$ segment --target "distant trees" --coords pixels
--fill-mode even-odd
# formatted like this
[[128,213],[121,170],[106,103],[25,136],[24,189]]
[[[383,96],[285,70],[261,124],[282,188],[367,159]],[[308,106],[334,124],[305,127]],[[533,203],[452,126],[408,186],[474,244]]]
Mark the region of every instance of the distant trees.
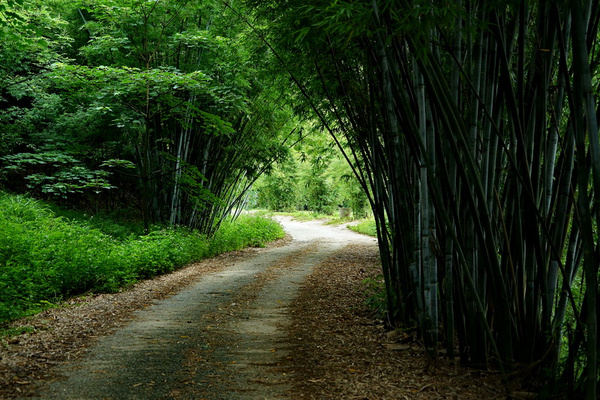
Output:
[[391,324],[416,325],[432,356],[443,342],[450,357],[458,355],[463,363],[481,366],[492,364],[504,371],[525,368],[548,392],[562,388],[595,400],[598,382],[598,198],[600,157],[597,121],[598,36],[599,6],[593,1],[552,2],[426,1],[287,1],[283,7],[248,0],[271,25],[270,42],[304,98],[306,105],[339,143],[358,178],[368,190],[378,230]]
[[258,206],[274,210],[307,210],[319,213],[331,214],[338,211],[338,206],[350,207],[354,216],[361,217],[366,215],[368,211],[367,195],[336,147],[327,133],[319,131],[308,125],[303,127],[303,135],[297,138],[298,143],[294,146],[288,157],[275,163],[272,169],[258,180],[253,189],[257,196],[256,202]]

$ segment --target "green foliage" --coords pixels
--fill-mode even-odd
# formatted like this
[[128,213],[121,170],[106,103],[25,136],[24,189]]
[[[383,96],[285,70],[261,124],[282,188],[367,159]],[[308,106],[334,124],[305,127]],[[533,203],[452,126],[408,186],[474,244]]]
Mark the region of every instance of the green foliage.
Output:
[[381,252],[391,324],[418,324],[420,336],[433,357],[444,338],[450,359],[455,357],[457,340],[461,363],[482,367],[492,365],[506,372],[526,365],[527,381],[546,386],[540,395],[555,393],[553,384],[564,379],[573,397],[584,398],[578,384],[585,384],[585,398],[598,397],[598,281],[597,230],[600,218],[597,205],[600,182],[600,147],[598,131],[597,62],[598,14],[589,12],[594,2],[480,2],[476,8],[471,2],[377,1],[316,2],[291,0],[280,4],[246,0],[260,9],[274,47],[307,103],[338,142],[352,163],[357,165],[364,186],[371,185],[371,200],[381,239]]
[[297,207],[297,188],[296,179],[294,175],[286,173],[282,171],[275,171],[263,177],[257,185],[257,205],[274,211],[291,211]]
[[302,192],[301,202],[306,209],[315,211],[319,213],[323,213],[332,214],[336,203],[337,195],[332,186],[328,181],[324,173],[319,171],[312,170],[303,177],[304,187]]
[[387,299],[384,279],[382,275],[377,275],[379,276],[370,277],[363,280],[362,283],[365,288],[365,292],[366,298],[365,303],[375,314],[378,318],[383,319],[385,318],[387,311]]
[[338,158],[333,160],[329,167],[332,178],[331,181],[333,189],[337,196],[335,200],[336,204],[348,207],[352,210],[352,214],[354,218],[359,218],[366,217],[370,214],[370,210],[367,195],[357,179],[353,174],[351,169],[345,160]]
[[31,333],[35,332],[35,328],[31,326],[19,326],[14,328],[0,329],[0,338],[8,338],[26,333]]
[[210,254],[218,254],[225,251],[238,250],[247,247],[263,247],[269,242],[284,237],[285,233],[280,225],[271,219],[255,215],[241,214],[235,221],[229,220],[223,222],[215,235],[211,238],[210,249]]
[[[21,154],[20,159],[5,159],[4,163],[14,166],[49,152],[68,155],[81,162],[57,165],[50,162],[12,171],[13,179],[3,182],[2,188],[21,193],[28,192],[43,198],[55,197],[77,207],[92,210],[136,206],[146,225],[168,222],[173,225],[187,225],[209,234],[234,202],[239,202],[255,178],[286,150],[281,143],[294,127],[290,109],[282,100],[276,86],[287,82],[259,69],[270,57],[247,34],[244,24],[231,24],[230,11],[218,2],[79,0],[70,2],[58,1],[25,0],[21,2],[12,1],[0,10],[0,16],[19,14],[19,36],[39,38],[46,47],[42,52],[34,40],[21,40],[0,49],[0,72],[3,79],[0,87],[0,157]],[[1,20],[0,31],[10,35],[10,29]],[[110,166],[111,176],[103,171]]]
[[26,73],[39,70],[40,66],[54,56],[53,50],[69,44],[69,39],[63,35],[64,20],[51,14],[43,2],[39,0],[9,0],[0,3],[0,42],[2,46],[0,50],[0,77],[9,76],[13,73]]
[[167,228],[153,231],[146,235],[126,242],[117,249],[118,258],[127,264],[129,269],[135,272],[135,278],[147,278],[169,272],[190,262],[204,258],[208,255],[209,244],[206,238],[201,234],[182,228]]
[[292,150],[290,156],[277,162],[272,171],[257,182],[256,189],[258,199],[256,206],[276,211],[309,210],[318,213],[331,215],[335,213],[340,205],[350,207],[355,216],[366,216],[368,205],[367,196],[346,162],[337,152],[327,135],[314,129],[307,127],[310,132]]
[[356,232],[373,237],[377,237],[377,232],[376,223],[374,219],[367,219],[355,225],[348,225],[348,228]]
[[65,198],[71,194],[89,191],[97,193],[101,191],[116,188],[108,182],[109,171],[100,170],[90,170],[75,158],[62,152],[53,151],[41,153],[22,153],[4,156],[0,159],[5,165],[0,171],[6,180],[24,180],[27,188],[33,193],[42,193]]
[[190,203],[194,204],[196,210],[204,210],[209,209],[212,204],[223,204],[223,201],[206,188],[206,184],[207,180],[195,165],[189,165],[182,163],[180,176],[178,177],[177,182],[188,196]]
[[224,222],[213,239],[184,228],[166,228],[156,227],[147,235],[138,235],[142,228],[137,222],[137,230],[122,226],[105,216],[85,217],[71,212],[60,218],[47,206],[28,197],[0,193],[0,322],[14,319],[47,306],[66,297],[90,291],[99,292],[112,292],[137,280],[172,271],[191,262],[227,251],[240,249],[249,246],[261,246],[284,235],[282,228],[274,221],[257,216],[242,216],[239,220]]
[[[144,235],[144,230],[143,223],[137,219],[135,210],[131,209],[121,209],[108,213],[99,212],[92,214],[86,213],[76,210],[62,208],[52,204],[48,204],[48,206],[56,217],[61,217],[70,224],[80,225],[86,228],[97,230],[109,236],[118,241],[122,241]],[[163,227],[156,225],[153,230],[158,230]]]

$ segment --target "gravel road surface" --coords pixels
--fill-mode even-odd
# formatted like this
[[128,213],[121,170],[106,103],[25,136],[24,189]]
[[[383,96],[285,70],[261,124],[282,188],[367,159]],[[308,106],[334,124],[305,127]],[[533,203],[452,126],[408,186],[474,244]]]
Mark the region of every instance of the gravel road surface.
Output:
[[289,397],[293,371],[285,371],[280,362],[289,355],[290,347],[285,331],[292,321],[287,308],[297,294],[306,277],[314,268],[333,254],[355,244],[373,244],[375,240],[348,230],[343,226],[329,226],[317,221],[299,222],[287,217],[279,217],[280,222],[293,239],[287,246],[264,249],[224,270],[206,275],[179,292],[140,311],[130,323],[98,341],[81,360],[61,366],[59,372],[64,378],[41,387],[36,398],[43,399],[284,399]]

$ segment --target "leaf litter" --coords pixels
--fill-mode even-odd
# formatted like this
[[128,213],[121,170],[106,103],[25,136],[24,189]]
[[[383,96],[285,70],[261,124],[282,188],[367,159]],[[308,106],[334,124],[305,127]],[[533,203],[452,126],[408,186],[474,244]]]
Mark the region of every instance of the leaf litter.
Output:
[[380,272],[378,268],[378,255],[376,247],[365,245],[353,245],[347,247],[319,266],[308,278],[291,308],[294,315],[289,337],[296,342],[296,348],[287,365],[295,373],[294,398],[303,399],[495,399],[506,398],[506,393],[500,383],[500,376],[494,372],[469,369],[454,365],[442,357],[435,360],[428,358],[419,342],[412,336],[393,331],[386,331],[384,324],[365,303],[365,278],[375,278]]

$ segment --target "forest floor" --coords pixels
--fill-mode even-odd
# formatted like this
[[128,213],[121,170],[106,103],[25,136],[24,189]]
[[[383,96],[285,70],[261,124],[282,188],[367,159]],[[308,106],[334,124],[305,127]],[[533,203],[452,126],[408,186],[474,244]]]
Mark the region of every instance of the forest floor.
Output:
[[226,254],[191,265],[176,272],[139,283],[119,293],[82,296],[30,318],[14,322],[14,328],[25,332],[2,339],[0,346],[0,398],[85,399],[498,399],[507,397],[506,389],[500,385],[500,376],[491,371],[467,369],[452,364],[442,357],[429,359],[414,336],[386,329],[365,304],[365,279],[378,275],[378,252],[374,239],[351,232],[343,226],[328,226],[316,221],[301,222],[279,217],[289,236],[263,249],[250,249]]

